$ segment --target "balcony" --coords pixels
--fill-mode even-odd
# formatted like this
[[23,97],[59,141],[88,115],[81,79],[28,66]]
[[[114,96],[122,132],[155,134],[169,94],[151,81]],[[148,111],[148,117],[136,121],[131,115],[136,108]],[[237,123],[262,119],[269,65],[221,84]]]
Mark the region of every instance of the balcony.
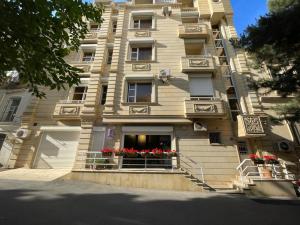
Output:
[[82,41],[81,39],[81,43],[97,43],[97,41],[98,35],[96,30],[94,31],[95,30],[91,31],[86,34],[84,39]]
[[193,97],[188,100],[185,100],[185,114],[186,118],[222,118],[226,117],[226,111],[224,106],[224,102],[220,99],[212,98],[199,98],[195,97],[194,99]]
[[208,27],[206,24],[192,23],[187,23],[185,24],[179,25],[178,29],[179,37],[180,38],[193,38],[208,39],[209,37]]
[[189,56],[181,57],[181,62],[182,72],[215,72],[216,70],[216,66],[214,60],[212,56],[198,55],[192,55],[194,56]]
[[238,125],[238,137],[251,138],[263,137],[267,135],[266,134],[261,120],[261,117],[256,115],[240,115],[237,117]]
[[181,8],[181,17],[185,18],[186,16],[187,18],[194,17],[198,17],[199,15],[198,9],[194,7],[187,7],[185,8]]
[[177,0],[130,0],[129,2],[133,5],[146,5],[161,4],[176,4],[177,2]]
[[78,100],[61,100],[56,104],[55,109],[53,114],[53,118],[55,119],[62,120],[73,120],[80,119],[80,114],[82,110],[84,103],[84,101]]

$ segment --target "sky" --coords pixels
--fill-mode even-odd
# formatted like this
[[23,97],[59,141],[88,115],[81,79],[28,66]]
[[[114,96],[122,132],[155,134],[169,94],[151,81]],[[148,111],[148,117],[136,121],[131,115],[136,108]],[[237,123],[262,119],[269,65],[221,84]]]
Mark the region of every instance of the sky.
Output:
[[251,24],[255,23],[256,19],[263,15],[267,13],[267,0],[231,0],[232,5],[234,12],[234,21],[238,34],[241,34],[246,27]]
[[[266,14],[267,10],[267,0],[231,0],[234,12],[234,21],[238,34],[241,34],[246,27],[251,24],[255,23],[256,19],[260,16]],[[86,0],[84,1],[90,2],[93,0]],[[123,0],[116,0],[119,1],[125,1]]]

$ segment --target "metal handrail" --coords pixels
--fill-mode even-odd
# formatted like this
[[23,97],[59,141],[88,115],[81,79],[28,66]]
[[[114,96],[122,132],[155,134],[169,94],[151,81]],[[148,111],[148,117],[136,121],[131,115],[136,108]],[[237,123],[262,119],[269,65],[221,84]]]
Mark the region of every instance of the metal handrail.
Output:
[[222,100],[220,98],[214,97],[190,97],[185,100],[188,100],[195,101],[208,100],[212,101],[217,100]]
[[[173,172],[174,168],[175,169],[173,165],[172,164],[172,158],[151,158],[147,157],[137,158],[130,158],[132,157],[124,158],[123,156],[122,161],[120,168],[123,168],[123,166],[139,166],[143,168],[144,170],[153,168],[151,167],[158,168],[166,168],[164,169],[171,168]],[[151,161],[153,162],[157,161],[170,162],[166,164],[160,164],[150,163]],[[124,161],[139,161],[137,162],[143,161],[143,163],[124,163]]]
[[[193,169],[199,169],[200,171],[201,179],[202,183],[205,183],[203,168],[200,164],[189,157],[184,155],[181,153],[179,153],[180,159],[180,167],[190,173],[192,174],[190,175],[195,175],[192,170]],[[182,162],[190,167],[190,168],[182,166]],[[184,161],[182,158],[186,158],[185,159],[189,160],[189,162]],[[190,165],[190,163],[194,164],[195,165]]]

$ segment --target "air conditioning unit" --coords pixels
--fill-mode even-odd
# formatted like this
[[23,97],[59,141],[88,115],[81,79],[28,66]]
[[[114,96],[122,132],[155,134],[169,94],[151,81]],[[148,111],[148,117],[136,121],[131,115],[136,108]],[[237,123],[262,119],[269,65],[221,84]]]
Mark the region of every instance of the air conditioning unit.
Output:
[[171,74],[171,73],[170,69],[161,69],[159,73],[159,79],[160,79],[164,82],[165,82],[170,78]]
[[164,16],[168,16],[166,15],[171,16],[172,12],[172,10],[171,6],[163,6],[162,9],[162,13]]
[[194,131],[199,132],[207,132],[207,125],[203,124],[199,122],[195,122],[194,125]]
[[15,134],[16,137],[21,139],[25,139],[28,138],[31,132],[31,131],[27,129],[23,129],[21,128],[17,130]]
[[9,82],[14,83],[18,83],[19,81],[19,73],[15,70],[11,70],[13,71],[8,71],[7,70],[6,75],[9,79]]
[[287,141],[280,141],[277,143],[279,151],[284,152],[291,152],[292,150],[292,148],[289,142]]

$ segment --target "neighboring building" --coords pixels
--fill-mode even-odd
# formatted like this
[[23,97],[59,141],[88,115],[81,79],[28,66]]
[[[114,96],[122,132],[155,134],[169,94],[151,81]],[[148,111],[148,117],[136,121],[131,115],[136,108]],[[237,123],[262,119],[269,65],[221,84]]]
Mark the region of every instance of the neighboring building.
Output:
[[8,160],[13,159],[13,155],[12,151],[16,143],[19,142],[14,134],[17,132],[21,125],[21,117],[30,101],[31,95],[27,90],[23,88],[18,85],[14,85],[11,87],[1,87],[0,92],[0,167],[11,168],[15,166],[10,164]]
[[[66,59],[69,63],[84,70],[81,76],[81,84],[66,91],[47,91],[47,99],[33,99],[23,116],[21,127],[31,131],[22,143],[16,144],[10,162],[14,167],[43,168],[71,168],[75,171],[87,171],[95,160],[95,152],[105,147],[117,149],[127,148],[144,149],[160,148],[165,149],[175,149],[178,154],[178,166],[187,171],[184,159],[187,159],[191,172],[202,167],[206,183],[212,187],[231,187],[239,174],[236,168],[250,153],[271,154],[279,155],[283,160],[297,162],[294,149],[296,143],[288,123],[272,124],[267,116],[274,113],[270,107],[280,99],[267,96],[261,96],[247,87],[247,76],[262,76],[248,66],[244,52],[231,46],[229,39],[237,37],[233,22],[233,13],[229,0],[136,0],[126,3],[114,3],[102,0],[95,3],[105,3],[104,21],[101,27],[93,22],[89,23],[90,31],[83,41],[79,52],[71,54]],[[138,160],[138,166],[130,160],[119,160],[102,161],[108,164],[105,168],[144,168],[145,161]],[[160,168],[169,168],[170,162],[166,160],[157,160],[155,165]]]

